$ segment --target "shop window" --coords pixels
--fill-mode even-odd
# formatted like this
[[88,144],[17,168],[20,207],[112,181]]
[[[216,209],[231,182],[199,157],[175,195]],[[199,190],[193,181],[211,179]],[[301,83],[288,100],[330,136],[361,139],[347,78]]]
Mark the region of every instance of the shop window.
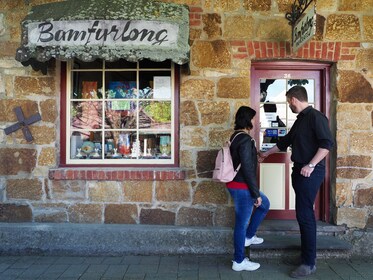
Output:
[[113,62],[101,61],[86,62],[71,61],[66,64],[66,88],[62,92],[62,128],[61,132],[62,144],[61,164],[66,166],[115,165],[138,166],[177,166],[178,158],[178,95],[179,81],[178,67],[169,61],[159,63],[150,61],[130,62],[123,60]]

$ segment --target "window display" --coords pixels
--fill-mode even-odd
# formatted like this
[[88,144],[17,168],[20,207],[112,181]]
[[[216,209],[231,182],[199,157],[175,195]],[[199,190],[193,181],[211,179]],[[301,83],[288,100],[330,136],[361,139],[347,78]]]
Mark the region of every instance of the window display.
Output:
[[[143,164],[145,159],[147,163],[172,163],[175,155],[174,129],[174,105],[175,101],[173,85],[174,67],[171,63],[160,63],[157,69],[157,63],[123,63],[127,68],[120,68],[121,63],[98,62],[89,64],[94,68],[91,69],[80,62],[70,63],[69,72],[70,80],[68,80],[70,94],[66,94],[69,98],[67,126],[69,132],[67,142],[69,153],[66,153],[66,162],[72,164]],[[139,67],[144,64],[144,68]]]

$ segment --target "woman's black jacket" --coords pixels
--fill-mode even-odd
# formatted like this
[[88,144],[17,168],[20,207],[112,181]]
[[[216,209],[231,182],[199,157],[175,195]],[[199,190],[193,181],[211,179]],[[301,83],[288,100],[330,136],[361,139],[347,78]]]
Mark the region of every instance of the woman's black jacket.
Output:
[[[240,133],[234,140],[231,144],[230,150],[232,157],[234,168],[237,168],[240,163],[241,163],[240,169],[235,177],[232,181],[238,182],[242,182],[247,184],[252,197],[255,199],[260,197],[259,189],[257,179],[257,152],[254,139],[250,135],[246,133]],[[240,131],[236,131],[231,137],[230,140],[232,141],[233,137]]]

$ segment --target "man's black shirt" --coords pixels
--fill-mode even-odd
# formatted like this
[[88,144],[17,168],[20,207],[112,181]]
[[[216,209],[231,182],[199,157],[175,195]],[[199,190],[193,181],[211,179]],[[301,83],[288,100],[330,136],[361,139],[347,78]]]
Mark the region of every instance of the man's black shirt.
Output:
[[[277,146],[280,150],[285,151],[287,147],[292,146],[292,151],[291,160],[297,164],[308,164],[314,156],[319,148],[323,148],[329,150],[333,147],[334,143],[326,116],[311,106],[309,106],[298,114],[297,119],[294,123],[288,134],[281,138],[277,144]],[[324,159],[319,164],[324,166],[325,159]]]

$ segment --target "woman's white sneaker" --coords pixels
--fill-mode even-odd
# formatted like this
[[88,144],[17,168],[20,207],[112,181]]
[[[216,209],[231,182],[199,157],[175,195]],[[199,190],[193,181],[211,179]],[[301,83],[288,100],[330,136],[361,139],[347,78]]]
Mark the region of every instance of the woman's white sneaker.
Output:
[[246,238],[245,241],[245,247],[247,247],[253,244],[256,245],[263,243],[264,239],[256,236],[255,234],[252,238]]
[[260,264],[258,263],[252,262],[248,259],[250,258],[246,258],[240,263],[236,263],[238,262],[233,261],[232,269],[235,271],[241,271],[245,270],[248,271],[252,271],[257,270],[260,266]]

